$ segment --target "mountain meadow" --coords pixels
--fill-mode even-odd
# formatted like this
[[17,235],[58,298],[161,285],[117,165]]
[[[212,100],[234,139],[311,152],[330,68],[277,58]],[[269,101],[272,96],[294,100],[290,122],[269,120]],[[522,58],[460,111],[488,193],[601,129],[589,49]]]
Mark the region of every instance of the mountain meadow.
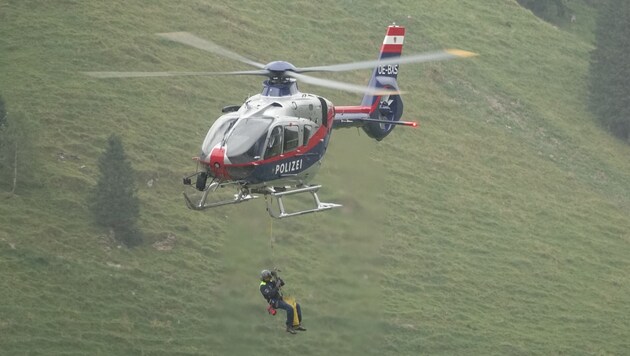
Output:
[[[608,355],[628,354],[630,343],[630,146],[606,132],[587,108],[589,59],[593,48],[596,11],[588,0],[567,1],[575,21],[546,22],[513,0],[283,1],[165,1],[0,0],[0,88],[9,124],[19,121],[26,129],[16,169],[0,181],[0,354],[11,355]],[[195,161],[205,134],[225,105],[238,105],[262,89],[261,77],[240,76],[97,79],[82,74],[87,71],[228,71],[253,69],[241,63],[160,38],[155,33],[188,31],[262,64],[283,59],[297,66],[314,66],[376,59],[387,26],[393,23],[407,27],[403,55],[452,47],[474,52],[480,56],[452,61],[400,65],[399,77],[405,108],[403,120],[418,121],[419,128],[398,127],[383,141],[372,140],[360,129],[335,130],[316,179],[323,201],[344,204],[340,209],[279,220],[268,217],[263,199],[198,213],[185,208],[182,177],[196,171]],[[135,248],[124,247],[96,224],[89,209],[91,193],[100,175],[97,163],[111,134],[119,135],[135,173],[143,243]],[[284,331],[284,312],[270,317],[259,291],[259,270],[279,266],[287,295],[295,296],[302,307],[307,331],[292,336]],[[301,91],[326,97],[337,105],[359,105],[362,95],[300,84]],[[372,70],[312,75],[365,86]]]

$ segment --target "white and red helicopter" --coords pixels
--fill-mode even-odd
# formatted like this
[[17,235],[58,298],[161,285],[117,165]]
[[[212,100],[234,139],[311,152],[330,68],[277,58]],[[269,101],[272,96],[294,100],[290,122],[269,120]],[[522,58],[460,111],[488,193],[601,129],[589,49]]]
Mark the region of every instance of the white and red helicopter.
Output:
[[[249,98],[241,105],[223,107],[223,114],[211,126],[203,142],[199,156],[194,158],[198,163],[197,172],[184,178],[182,182],[200,192],[195,199],[183,192],[187,206],[191,209],[200,210],[248,201],[260,194],[267,198],[267,210],[273,218],[282,218],[332,209],[342,205],[321,202],[317,194],[321,186],[310,184],[321,165],[333,128],[361,127],[369,137],[380,141],[388,135],[396,125],[417,126],[415,122],[399,121],[404,110],[397,79],[400,64],[426,62],[474,56],[474,53],[461,50],[447,50],[401,56],[405,33],[405,27],[392,25],[388,28],[377,60],[299,68],[283,60],[261,64],[186,32],[157,34],[164,38],[242,62],[259,69],[230,72],[86,72],[91,76],[99,78],[158,77],[171,76],[254,75],[266,76],[262,92]],[[361,104],[356,106],[334,106],[332,102],[315,94],[302,93],[298,90],[297,81],[319,86],[364,94]],[[338,72],[368,68],[375,68],[367,87],[304,75],[308,72]],[[310,208],[287,213],[283,200],[284,196],[311,194],[314,205]],[[209,195],[224,187],[233,187],[237,193],[228,199],[208,200]]]

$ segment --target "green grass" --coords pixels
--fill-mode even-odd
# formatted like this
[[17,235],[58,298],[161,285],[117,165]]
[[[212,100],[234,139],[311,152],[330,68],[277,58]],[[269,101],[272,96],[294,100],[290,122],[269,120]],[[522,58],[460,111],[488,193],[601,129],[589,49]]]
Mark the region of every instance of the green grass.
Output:
[[[570,2],[579,21],[553,25],[538,19],[512,1],[491,1],[307,2],[168,2],[26,1],[0,0],[0,90],[10,114],[26,118],[35,130],[28,182],[19,179],[17,194],[0,193],[0,349],[4,354],[207,354],[406,355],[429,354],[625,354],[630,347],[630,258],[630,178],[629,147],[602,131],[585,107],[586,81],[595,11],[583,1]],[[401,66],[400,83],[405,93],[405,119],[420,121],[420,129],[396,129],[385,141],[375,142],[354,130],[335,131],[317,182],[323,184],[321,199],[345,204],[340,210],[279,221],[267,217],[262,199],[200,214],[185,209],[181,196],[180,177],[194,169],[192,160],[207,130],[224,105],[237,104],[261,89],[257,77],[97,80],[81,75],[82,71],[240,70],[246,66],[156,37],[155,32],[190,31],[262,63],[283,58],[299,66],[374,59],[387,25],[394,21],[407,27],[404,53],[455,47],[481,54],[469,60]],[[99,174],[95,163],[112,131],[120,134],[137,173],[146,243],[132,251],[120,247],[90,222],[86,199]],[[282,331],[282,315],[268,316],[258,290],[257,272],[273,265],[282,267],[287,291],[302,303],[307,333],[293,337]],[[301,90],[321,94],[340,106],[358,103],[361,96],[302,85]],[[369,70],[323,76],[361,84],[367,80]],[[171,250],[158,250],[154,244],[170,237]]]

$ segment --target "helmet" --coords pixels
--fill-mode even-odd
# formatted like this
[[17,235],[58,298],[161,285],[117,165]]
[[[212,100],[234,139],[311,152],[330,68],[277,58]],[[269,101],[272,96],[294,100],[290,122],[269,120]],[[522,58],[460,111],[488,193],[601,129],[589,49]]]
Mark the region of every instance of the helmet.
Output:
[[269,280],[271,279],[272,275],[271,271],[265,269],[263,270],[262,270],[260,274],[260,278],[262,281]]

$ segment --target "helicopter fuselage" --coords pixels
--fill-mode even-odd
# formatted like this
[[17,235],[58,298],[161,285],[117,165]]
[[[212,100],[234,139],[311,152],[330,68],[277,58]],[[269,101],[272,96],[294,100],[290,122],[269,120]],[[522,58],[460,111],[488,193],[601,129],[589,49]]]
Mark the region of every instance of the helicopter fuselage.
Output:
[[332,129],[334,116],[334,108],[331,102],[319,96],[299,92],[294,82],[277,85],[267,83],[262,93],[251,97],[235,111],[226,113],[217,119],[208,132],[202,146],[199,160],[206,175],[220,182],[232,181],[250,189],[269,186],[276,187],[302,185],[310,181],[316,173],[327,148]]

